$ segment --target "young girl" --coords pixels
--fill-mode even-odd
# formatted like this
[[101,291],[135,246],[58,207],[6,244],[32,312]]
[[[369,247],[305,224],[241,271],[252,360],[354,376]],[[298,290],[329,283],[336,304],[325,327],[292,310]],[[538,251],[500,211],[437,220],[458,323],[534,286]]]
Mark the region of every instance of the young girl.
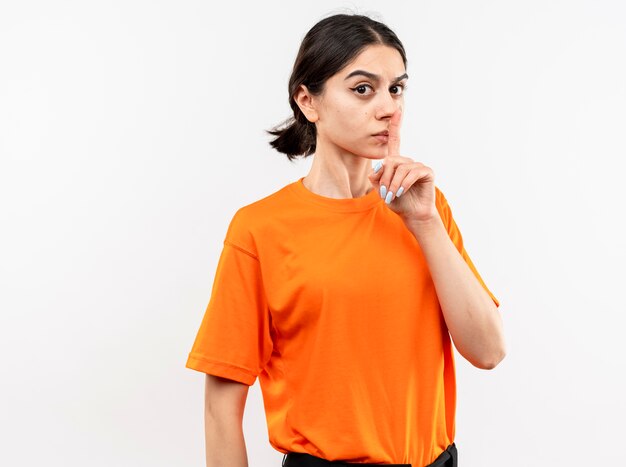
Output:
[[185,366],[207,374],[206,399],[207,465],[248,466],[241,425],[247,389],[259,376],[271,446],[284,454],[284,467],[356,464],[422,466],[456,466],[455,423],[456,393],[452,339],[459,353],[477,368],[493,369],[506,354],[498,299],[490,292],[468,256],[447,200],[434,181],[434,170],[399,152],[401,116],[408,77],[404,47],[389,27],[366,16],[339,14],[322,19],[304,36],[289,82],[289,97],[294,116],[285,128],[272,130],[272,147],[290,158],[315,155],[309,174],[236,211],[227,230],[208,306]]

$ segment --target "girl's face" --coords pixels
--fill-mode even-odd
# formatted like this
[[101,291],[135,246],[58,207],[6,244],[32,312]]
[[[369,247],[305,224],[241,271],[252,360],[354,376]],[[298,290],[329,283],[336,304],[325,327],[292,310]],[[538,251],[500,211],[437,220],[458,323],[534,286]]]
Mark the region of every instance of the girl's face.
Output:
[[395,111],[404,105],[404,87],[408,78],[400,53],[392,47],[381,45],[373,45],[367,47],[350,63],[326,81],[324,92],[319,96],[311,96],[310,109],[304,113],[309,120],[315,122],[317,131],[317,151],[332,152],[348,156],[354,155],[371,159],[384,158],[387,154],[387,142],[381,141],[372,135],[388,129],[389,120]]

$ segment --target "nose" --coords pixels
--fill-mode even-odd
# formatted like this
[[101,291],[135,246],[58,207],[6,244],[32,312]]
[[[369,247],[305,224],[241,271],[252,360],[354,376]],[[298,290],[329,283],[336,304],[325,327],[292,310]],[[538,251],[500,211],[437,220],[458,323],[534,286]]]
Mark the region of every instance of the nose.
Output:
[[401,105],[399,99],[389,92],[381,92],[379,95],[379,101],[377,110],[378,119],[392,118],[391,117]]

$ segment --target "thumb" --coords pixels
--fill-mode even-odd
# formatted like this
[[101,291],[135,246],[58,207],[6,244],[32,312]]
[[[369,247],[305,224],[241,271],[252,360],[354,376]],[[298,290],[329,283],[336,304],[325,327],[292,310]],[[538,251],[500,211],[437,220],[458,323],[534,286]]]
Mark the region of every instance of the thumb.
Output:
[[369,179],[371,184],[377,189],[379,189],[379,185],[382,174],[384,169],[384,165],[382,161],[383,160],[379,160],[371,169],[368,175],[368,179]]

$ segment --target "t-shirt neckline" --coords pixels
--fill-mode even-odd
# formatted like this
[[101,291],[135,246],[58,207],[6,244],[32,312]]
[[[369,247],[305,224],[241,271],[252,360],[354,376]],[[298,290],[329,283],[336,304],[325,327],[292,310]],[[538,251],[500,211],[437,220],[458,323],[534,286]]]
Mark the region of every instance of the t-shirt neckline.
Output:
[[304,176],[291,184],[292,189],[296,192],[299,197],[326,209],[338,212],[355,212],[368,210],[374,207],[383,201],[374,188],[365,195],[357,198],[332,198],[323,196],[315,193],[306,188],[303,182]]

